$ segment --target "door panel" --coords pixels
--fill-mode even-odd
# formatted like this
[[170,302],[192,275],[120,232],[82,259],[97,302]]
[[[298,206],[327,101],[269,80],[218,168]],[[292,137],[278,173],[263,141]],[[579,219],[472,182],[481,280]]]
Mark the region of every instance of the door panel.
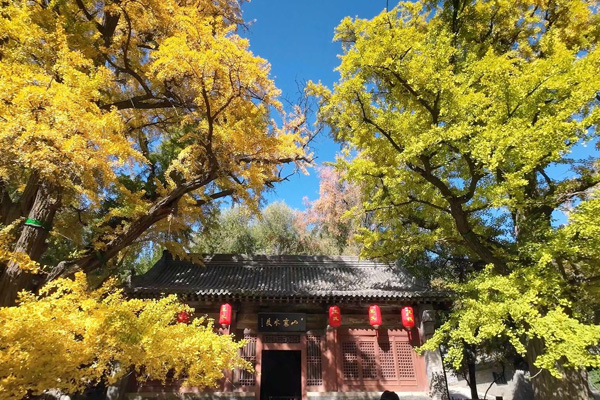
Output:
[[287,350],[262,350],[261,375],[261,400],[301,400],[302,396],[301,387],[301,351]]

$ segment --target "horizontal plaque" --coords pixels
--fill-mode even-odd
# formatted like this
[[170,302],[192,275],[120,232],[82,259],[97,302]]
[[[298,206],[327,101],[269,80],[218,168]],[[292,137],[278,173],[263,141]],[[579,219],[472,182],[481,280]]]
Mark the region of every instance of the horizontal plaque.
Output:
[[302,313],[258,313],[258,332],[306,332],[306,314]]

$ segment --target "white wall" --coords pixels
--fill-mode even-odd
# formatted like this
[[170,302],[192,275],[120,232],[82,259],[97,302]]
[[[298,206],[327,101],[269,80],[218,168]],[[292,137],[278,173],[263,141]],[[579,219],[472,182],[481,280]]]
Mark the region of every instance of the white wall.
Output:
[[[533,400],[533,394],[531,385],[525,377],[524,371],[520,370],[515,371],[512,367],[506,366],[504,374],[507,382],[506,384],[500,384],[494,383],[489,390],[487,394],[487,399],[495,400],[497,396],[501,396],[503,400]],[[501,366],[478,365],[476,372],[477,386],[480,399],[484,399],[484,395],[493,381],[493,372],[500,373],[502,370]],[[466,399],[470,398],[470,390],[465,379],[461,376],[457,376],[448,371],[447,376],[449,389],[451,396],[457,399]]]

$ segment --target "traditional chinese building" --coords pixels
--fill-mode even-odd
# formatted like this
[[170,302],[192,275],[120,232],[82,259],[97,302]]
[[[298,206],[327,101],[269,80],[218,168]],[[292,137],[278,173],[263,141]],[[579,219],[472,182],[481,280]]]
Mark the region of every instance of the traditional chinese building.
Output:
[[[191,305],[199,315],[207,314],[218,320],[222,304],[231,304],[231,324],[228,331],[249,342],[242,350],[242,356],[254,365],[255,372],[228,371],[218,391],[203,392],[189,388],[168,387],[150,384],[129,386],[128,397],[138,399],[165,398],[177,396],[188,398],[229,398],[254,400],[361,399],[378,399],[383,390],[395,390],[402,399],[422,399],[437,398],[441,392],[441,367],[438,354],[418,355],[412,347],[422,344],[433,332],[433,311],[447,301],[442,295],[419,282],[395,265],[362,260],[352,257],[302,256],[245,256],[219,255],[207,258],[204,266],[174,259],[166,252],[162,259],[145,274],[133,278],[130,291],[133,296],[151,298],[173,293]],[[402,325],[401,310],[411,306],[415,325],[411,330]],[[378,330],[369,322],[372,316],[380,318]],[[338,314],[342,324],[335,329],[336,322]]]

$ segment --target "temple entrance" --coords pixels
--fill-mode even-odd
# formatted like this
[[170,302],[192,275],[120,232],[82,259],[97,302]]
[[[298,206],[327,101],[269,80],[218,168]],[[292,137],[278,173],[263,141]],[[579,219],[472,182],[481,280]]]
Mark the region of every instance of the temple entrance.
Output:
[[287,350],[262,350],[260,400],[301,400],[302,396],[301,383],[301,351]]

